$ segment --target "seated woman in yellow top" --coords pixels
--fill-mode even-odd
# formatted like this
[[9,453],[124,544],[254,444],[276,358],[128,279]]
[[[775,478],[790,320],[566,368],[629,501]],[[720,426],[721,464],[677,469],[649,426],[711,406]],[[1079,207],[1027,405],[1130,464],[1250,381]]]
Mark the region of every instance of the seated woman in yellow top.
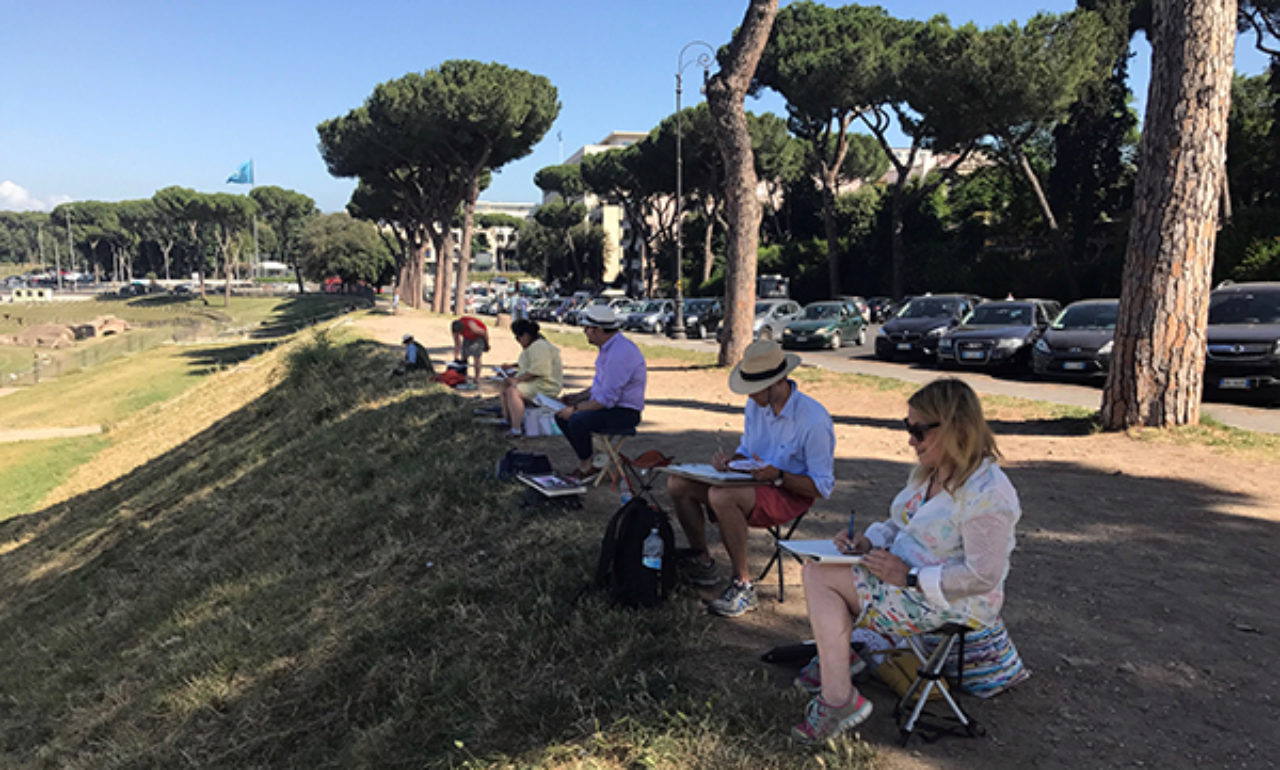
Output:
[[531,404],[538,393],[553,398],[559,395],[563,386],[562,362],[559,350],[541,335],[539,323],[521,318],[511,323],[512,334],[523,349],[516,364],[516,375],[502,380],[500,397],[504,418],[510,426],[510,434],[521,435],[526,404]]

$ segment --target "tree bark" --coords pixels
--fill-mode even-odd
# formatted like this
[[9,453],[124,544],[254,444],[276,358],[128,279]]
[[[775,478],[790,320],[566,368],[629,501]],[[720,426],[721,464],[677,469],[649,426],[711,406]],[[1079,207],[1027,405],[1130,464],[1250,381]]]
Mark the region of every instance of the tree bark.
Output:
[[472,255],[472,235],[474,231],[475,207],[480,193],[479,178],[481,171],[476,171],[469,180],[464,205],[461,239],[461,254],[458,267],[458,280],[455,289],[455,310],[457,314],[465,313],[466,301],[466,293],[469,281],[469,268]]
[[725,202],[728,222],[725,322],[718,362],[721,366],[733,365],[741,358],[752,337],[756,291],[757,249],[762,210],[757,194],[758,180],[754,168],[754,158],[744,105],[744,99],[771,31],[777,12],[778,0],[751,0],[743,21],[730,42],[724,68],[708,80],[706,93],[716,138],[725,166]]
[[1152,68],[1145,119],[1139,150],[1139,168],[1110,373],[1103,394],[1101,416],[1103,427],[1114,430],[1137,426],[1164,427],[1198,422],[1202,391],[1208,303],[1222,183],[1236,28],[1236,0],[1155,0],[1151,32]]
[[706,284],[710,279],[714,264],[714,256],[712,245],[714,232],[716,203],[713,197],[709,207],[704,207],[704,216],[705,224],[703,248],[703,259],[701,283]]
[[439,223],[431,225],[431,238],[437,260],[434,289],[432,300],[432,310],[437,313],[445,313],[447,305],[447,296],[451,287],[450,281],[452,274],[452,253],[448,248],[449,236],[446,221],[442,227]]
[[822,183],[822,215],[827,248],[830,296],[835,297],[841,293],[841,279],[839,265],[839,238],[835,214],[836,201],[840,172],[848,147],[848,126],[855,116],[851,113],[838,117],[838,124],[835,155],[827,164],[825,153],[827,133],[823,132],[818,141],[821,146],[817,151],[823,155],[823,164],[820,175]]

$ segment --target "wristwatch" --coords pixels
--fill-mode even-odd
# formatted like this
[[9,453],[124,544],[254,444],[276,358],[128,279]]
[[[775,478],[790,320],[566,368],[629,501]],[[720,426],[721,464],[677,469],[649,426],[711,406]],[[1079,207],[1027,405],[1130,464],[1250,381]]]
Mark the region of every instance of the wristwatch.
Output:
[[911,568],[907,574],[906,583],[906,587],[914,589],[919,589],[919,573],[918,568]]
[[783,486],[785,472],[780,470],[778,475],[773,482],[773,486],[779,488]]

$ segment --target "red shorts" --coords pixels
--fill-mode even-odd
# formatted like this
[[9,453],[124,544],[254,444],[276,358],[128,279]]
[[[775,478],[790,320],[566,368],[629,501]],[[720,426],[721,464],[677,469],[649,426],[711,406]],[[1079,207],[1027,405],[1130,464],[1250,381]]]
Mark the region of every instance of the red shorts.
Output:
[[814,504],[814,499],[796,494],[779,487],[767,486],[755,486],[756,501],[755,506],[748,516],[748,526],[763,528],[789,522],[807,511]]

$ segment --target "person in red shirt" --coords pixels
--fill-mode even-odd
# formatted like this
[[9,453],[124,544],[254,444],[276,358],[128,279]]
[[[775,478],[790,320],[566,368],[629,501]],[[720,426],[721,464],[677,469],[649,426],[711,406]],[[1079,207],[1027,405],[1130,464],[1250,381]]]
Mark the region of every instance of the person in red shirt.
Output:
[[464,315],[451,324],[454,346],[454,360],[465,364],[469,358],[474,362],[474,381],[477,385],[480,379],[482,354],[490,349],[487,326],[474,316]]

